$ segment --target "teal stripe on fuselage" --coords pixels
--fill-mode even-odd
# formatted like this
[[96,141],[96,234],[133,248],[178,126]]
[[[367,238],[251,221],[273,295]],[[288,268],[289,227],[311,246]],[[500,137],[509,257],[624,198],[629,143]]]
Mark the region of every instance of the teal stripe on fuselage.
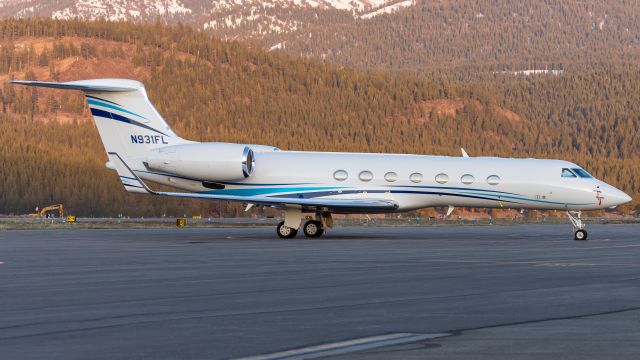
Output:
[[122,108],[118,106],[99,101],[92,99],[87,99],[87,102],[92,105],[95,105],[109,108],[123,112],[136,116],[141,118],[146,119],[146,118],[140,115]]
[[203,192],[209,194],[224,195],[247,196],[270,195],[288,193],[303,193],[308,191],[329,190],[335,190],[345,188],[343,187],[284,187],[268,188],[260,187],[262,188],[240,189],[226,189],[214,190]]
[[478,191],[488,193],[488,195],[492,195],[493,193],[498,194],[506,194],[522,196],[521,194],[506,192],[495,190],[484,189],[472,188],[465,187],[465,188],[460,187],[440,186],[428,186],[406,185],[384,185],[387,187],[398,187],[403,188],[420,189],[424,188],[425,189],[448,190],[463,191],[469,191],[467,190]]
[[[501,198],[511,199],[525,201],[548,204],[559,205],[590,205],[594,203],[571,203],[557,202],[542,200],[532,199],[520,197],[504,195],[497,195],[500,199],[496,199],[496,200],[500,200]],[[472,192],[464,191],[460,193],[462,193],[466,194],[481,195],[487,196],[487,194]]]
[[[344,189],[349,187],[344,187],[326,186],[324,187],[272,187],[229,189],[214,190],[203,192],[209,194],[245,196],[274,195],[290,194],[293,195],[303,194],[309,192]],[[569,203],[532,199],[519,196],[505,195],[510,193],[492,190],[476,189],[469,189],[472,191],[458,191],[462,188],[431,186],[397,186],[398,190],[409,188],[417,188],[415,189],[426,188],[437,189],[450,191],[453,197],[457,194],[461,194],[481,196],[488,200],[500,201],[502,199],[516,200],[553,205],[590,205],[593,203]],[[373,193],[376,190],[356,187],[352,189],[364,192],[369,191]],[[250,184],[244,185],[239,183],[234,186],[257,186]],[[389,191],[394,192],[393,188],[385,191]],[[269,184],[260,184],[264,186]]]

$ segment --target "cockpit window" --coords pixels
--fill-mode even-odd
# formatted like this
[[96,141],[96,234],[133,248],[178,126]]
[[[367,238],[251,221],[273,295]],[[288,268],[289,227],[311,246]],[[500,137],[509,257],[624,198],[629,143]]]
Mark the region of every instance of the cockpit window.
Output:
[[589,173],[584,170],[580,168],[574,168],[570,169],[572,170],[582,178],[592,178],[592,177]]
[[563,168],[562,170],[562,174],[561,176],[565,178],[576,178],[577,176],[570,170],[566,168]]

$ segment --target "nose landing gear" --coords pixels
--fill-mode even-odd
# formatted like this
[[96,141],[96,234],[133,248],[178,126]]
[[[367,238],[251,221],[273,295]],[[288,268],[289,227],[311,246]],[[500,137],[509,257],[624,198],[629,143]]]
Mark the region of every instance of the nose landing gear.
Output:
[[588,233],[584,229],[585,225],[581,219],[581,212],[579,211],[576,212],[568,211],[566,213],[570,221],[571,221],[574,233],[574,240],[581,241],[587,240]]

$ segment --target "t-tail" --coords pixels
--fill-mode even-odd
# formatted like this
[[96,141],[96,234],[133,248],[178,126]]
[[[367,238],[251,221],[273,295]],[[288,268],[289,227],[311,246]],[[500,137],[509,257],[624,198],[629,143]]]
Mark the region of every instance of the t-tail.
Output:
[[166,146],[183,144],[191,142],[178,137],[173,131],[149,101],[143,84],[135,80],[123,79],[96,79],[68,82],[12,81],[14,84],[83,91],[107,153],[116,153],[123,158],[134,158],[142,156],[150,150]]

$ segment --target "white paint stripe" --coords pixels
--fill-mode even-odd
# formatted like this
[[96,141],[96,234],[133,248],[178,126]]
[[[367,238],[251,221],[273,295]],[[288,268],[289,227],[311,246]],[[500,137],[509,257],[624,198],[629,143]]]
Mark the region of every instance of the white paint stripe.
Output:
[[311,359],[354,352],[388,346],[414,342],[442,337],[451,335],[447,333],[423,334],[415,333],[396,333],[362,338],[295,349],[275,353],[258,355],[240,358],[235,360],[281,360],[285,359],[290,360],[307,359]]

